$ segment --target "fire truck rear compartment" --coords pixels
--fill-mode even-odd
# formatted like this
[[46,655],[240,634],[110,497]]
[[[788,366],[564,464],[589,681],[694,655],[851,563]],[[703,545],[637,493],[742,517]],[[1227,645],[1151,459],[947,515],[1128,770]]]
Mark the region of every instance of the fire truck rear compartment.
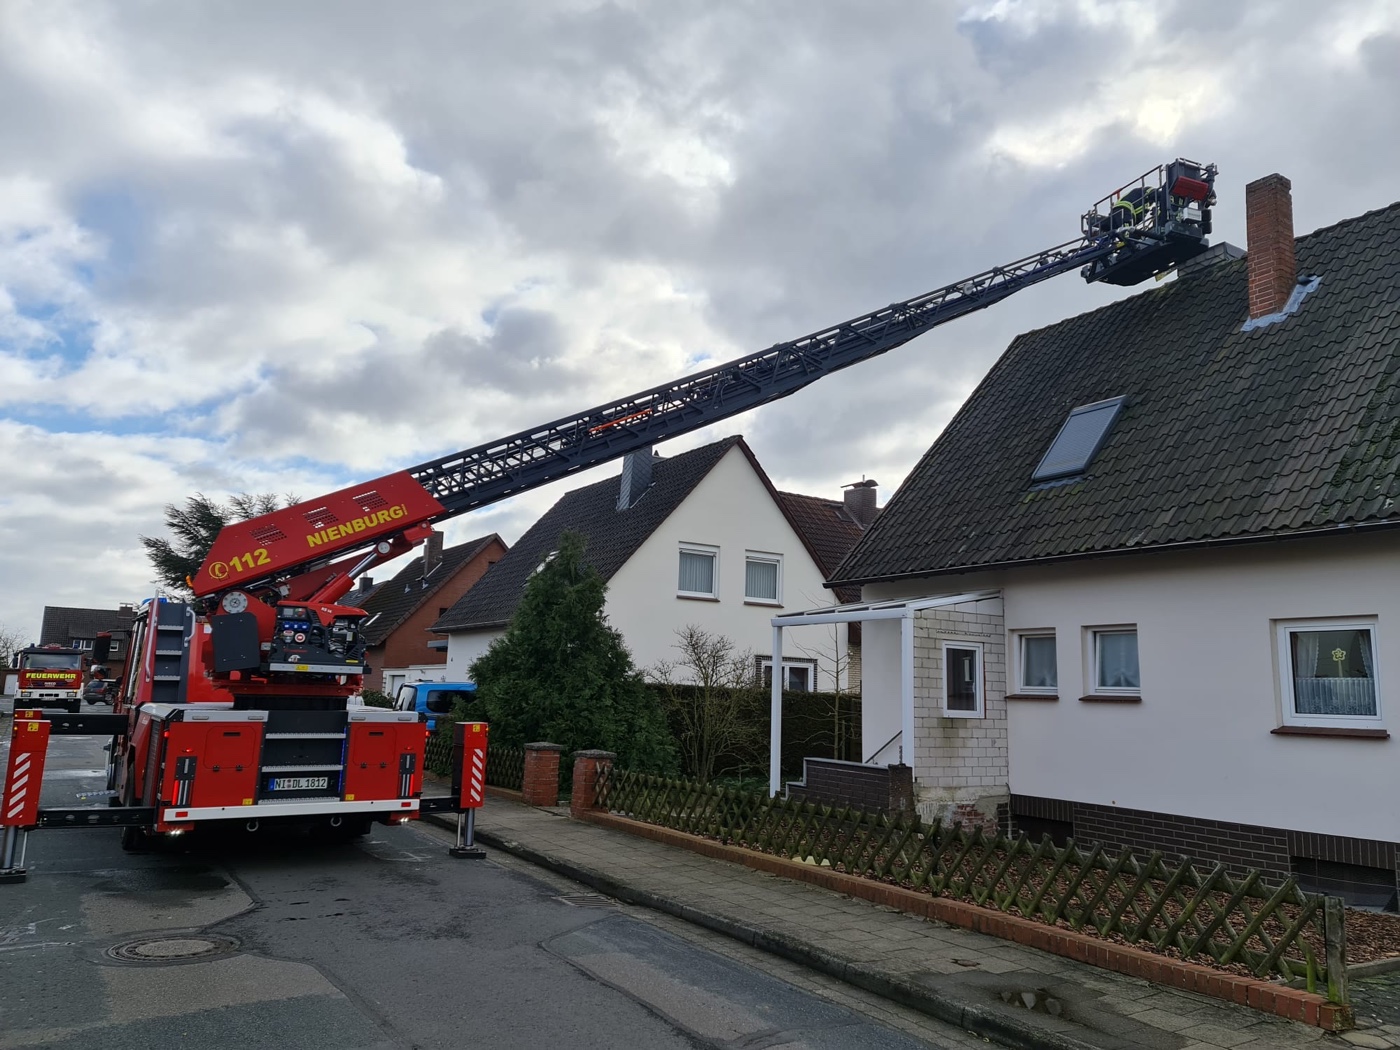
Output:
[[147,784],[159,783],[158,797],[146,799],[159,812],[158,830],[187,830],[194,824],[238,822],[253,831],[266,824],[366,828],[369,820],[397,821],[418,816],[416,801],[422,790],[421,756],[426,730],[413,713],[375,710],[288,710],[250,711],[219,705],[148,705],[142,715],[150,721],[154,746],[148,749]]

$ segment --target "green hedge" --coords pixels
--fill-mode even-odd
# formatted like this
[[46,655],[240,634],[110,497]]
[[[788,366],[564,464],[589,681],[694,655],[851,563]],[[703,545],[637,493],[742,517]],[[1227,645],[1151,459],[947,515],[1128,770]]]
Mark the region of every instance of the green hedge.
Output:
[[[785,779],[801,776],[803,757],[836,758],[861,761],[861,701],[857,694],[783,691],[782,771]],[[719,764],[717,774],[725,778],[760,777],[767,780],[770,719],[770,693],[765,689],[753,689],[751,693],[753,730],[747,742],[732,749]],[[676,691],[698,691],[698,687],[649,683],[647,687],[665,709],[666,688]],[[839,723],[835,713],[838,703],[840,711]],[[676,734],[679,727],[672,725],[672,733]]]

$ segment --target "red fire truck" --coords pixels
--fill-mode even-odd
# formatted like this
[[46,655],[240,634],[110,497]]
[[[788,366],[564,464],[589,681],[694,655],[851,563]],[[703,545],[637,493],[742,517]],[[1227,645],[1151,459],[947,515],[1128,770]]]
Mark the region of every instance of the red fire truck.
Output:
[[[1082,216],[1080,237],[916,297],[625,398],[297,505],[225,527],[189,586],[189,600],[149,600],[136,616],[127,670],[112,712],[46,719],[17,711],[0,822],[0,880],[23,875],[15,861],[22,828],[121,826],[125,846],[219,822],[253,831],[274,824],[299,823],[346,835],[364,832],[372,822],[401,823],[431,808],[462,810],[465,797],[422,798],[426,726],[420,712],[346,706],[364,671],[363,610],[339,604],[362,573],[414,549],[438,522],[628,454],[650,455],[651,446],[794,393],[819,378],[897,347],[937,325],[993,304],[1042,280],[1077,269],[1088,281],[1135,285],[1207,250],[1216,168],[1181,160],[1154,169],[1103,198]],[[40,808],[37,787],[50,732],[110,735],[109,807]]]
[[74,714],[79,713],[81,702],[84,655],[80,650],[50,645],[28,647],[19,651],[15,665],[18,672],[18,690],[15,702],[16,707],[51,708],[63,708]]

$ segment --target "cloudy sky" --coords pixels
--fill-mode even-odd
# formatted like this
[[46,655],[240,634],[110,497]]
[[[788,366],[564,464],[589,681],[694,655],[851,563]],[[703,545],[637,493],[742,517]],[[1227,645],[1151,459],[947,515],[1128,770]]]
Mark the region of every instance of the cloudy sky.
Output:
[[[1215,236],[1243,245],[1243,183],[1276,170],[1292,178],[1299,233],[1400,198],[1400,4],[1389,0],[849,0],[470,3],[261,0],[0,0],[0,522],[0,625],[35,636],[44,604],[108,607],[150,595],[153,582],[137,536],[161,533],[162,507],[194,493],[275,492],[310,497],[574,411],[884,305],[1075,236],[1080,212],[1114,186],[1178,154],[1221,165]],[[661,447],[667,453],[742,431],[779,487],[830,495],[865,474],[891,491],[1015,333],[1104,303],[1115,292],[1065,276],[766,408]],[[556,485],[450,523],[449,544],[496,530],[510,542],[562,491]]]

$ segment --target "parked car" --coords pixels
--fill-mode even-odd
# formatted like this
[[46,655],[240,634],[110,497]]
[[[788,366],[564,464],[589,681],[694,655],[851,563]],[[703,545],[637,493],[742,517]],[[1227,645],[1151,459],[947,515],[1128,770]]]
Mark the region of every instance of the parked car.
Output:
[[104,677],[107,669],[104,665],[95,665],[89,669],[89,676],[84,685],[82,700],[90,704],[105,704],[109,706],[113,704],[118,685],[117,680]]
[[450,714],[454,706],[459,700],[471,704],[476,700],[476,684],[471,682],[423,682],[404,683],[399,686],[394,703],[395,710],[416,711],[426,718],[429,731],[436,729],[436,717]]

